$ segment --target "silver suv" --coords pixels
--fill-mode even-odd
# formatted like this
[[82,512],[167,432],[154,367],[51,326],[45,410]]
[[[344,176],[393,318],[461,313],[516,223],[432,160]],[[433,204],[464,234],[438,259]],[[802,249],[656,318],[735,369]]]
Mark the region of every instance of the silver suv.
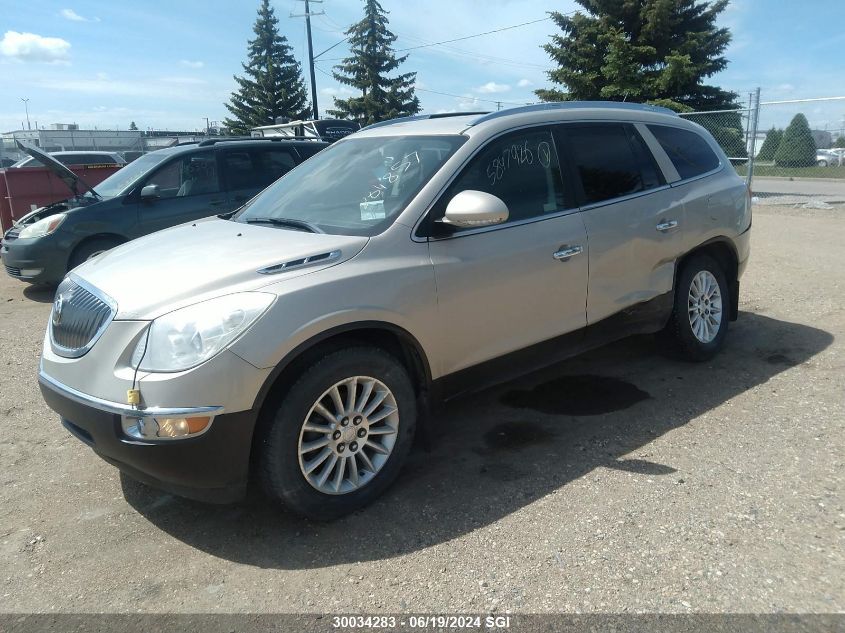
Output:
[[269,495],[302,514],[327,520],[372,502],[397,477],[418,426],[426,425],[433,404],[634,333],[654,333],[688,359],[707,360],[723,345],[729,320],[736,319],[740,277],[748,259],[751,212],[748,190],[706,130],[661,108],[613,103],[569,103],[519,108],[490,114],[417,116],[373,125],[340,141],[299,166],[230,215],[189,223],[130,242],[92,259],[70,273],[58,288],[41,360],[40,382],[46,402],[61,415],[65,427],[102,457],[135,478],[186,496],[222,503],[242,497],[251,478],[260,481]]

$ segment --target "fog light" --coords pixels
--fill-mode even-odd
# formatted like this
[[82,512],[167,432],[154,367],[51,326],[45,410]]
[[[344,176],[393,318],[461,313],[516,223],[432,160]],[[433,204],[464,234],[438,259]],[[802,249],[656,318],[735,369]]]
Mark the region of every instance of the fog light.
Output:
[[179,418],[132,418],[124,417],[122,421],[123,431],[132,438],[151,440],[160,439],[172,439],[183,438],[200,433],[206,430],[211,421],[211,416]]
[[34,277],[40,274],[43,270],[43,268],[36,269],[21,269],[20,273],[22,277]]

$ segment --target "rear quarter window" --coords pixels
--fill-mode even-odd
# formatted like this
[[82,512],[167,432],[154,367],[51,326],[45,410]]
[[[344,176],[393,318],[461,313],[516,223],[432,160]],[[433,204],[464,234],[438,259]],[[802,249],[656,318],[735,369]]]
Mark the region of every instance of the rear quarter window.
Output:
[[649,129],[658,141],[675,167],[682,180],[698,176],[716,169],[720,163],[719,159],[710,146],[699,134],[688,130],[662,125],[647,125]]

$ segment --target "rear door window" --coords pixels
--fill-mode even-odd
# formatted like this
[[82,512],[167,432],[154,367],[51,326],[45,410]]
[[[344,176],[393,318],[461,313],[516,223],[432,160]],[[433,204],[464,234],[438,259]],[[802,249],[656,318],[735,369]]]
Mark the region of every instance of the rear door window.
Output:
[[640,192],[663,184],[650,153],[629,125],[611,124],[566,125],[559,128],[565,150],[571,158],[582,185],[586,204],[592,204]]
[[719,159],[706,141],[697,133],[684,129],[661,125],[647,125],[649,129],[658,141],[672,162],[682,179],[692,178],[716,169],[720,163]]

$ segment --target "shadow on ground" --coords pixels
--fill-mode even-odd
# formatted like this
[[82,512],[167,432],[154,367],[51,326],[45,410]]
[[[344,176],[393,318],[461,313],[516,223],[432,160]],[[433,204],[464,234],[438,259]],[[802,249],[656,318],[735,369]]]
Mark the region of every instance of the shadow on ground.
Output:
[[54,300],[56,292],[56,285],[28,285],[23,290],[23,294],[28,299],[40,303],[52,303]]
[[438,440],[430,453],[415,449],[397,483],[375,504],[353,515],[329,524],[313,523],[288,514],[257,497],[236,506],[209,506],[163,494],[122,477],[124,493],[129,503],[155,525],[184,542],[217,557],[259,567],[297,569],[389,558],[447,541],[494,522],[599,467],[664,477],[677,471],[670,465],[623,457],[791,367],[806,362],[830,345],[834,338],[823,330],[744,312],[732,326],[724,351],[710,363],[690,364],[664,358],[651,337],[632,338],[448,405],[436,420]]

